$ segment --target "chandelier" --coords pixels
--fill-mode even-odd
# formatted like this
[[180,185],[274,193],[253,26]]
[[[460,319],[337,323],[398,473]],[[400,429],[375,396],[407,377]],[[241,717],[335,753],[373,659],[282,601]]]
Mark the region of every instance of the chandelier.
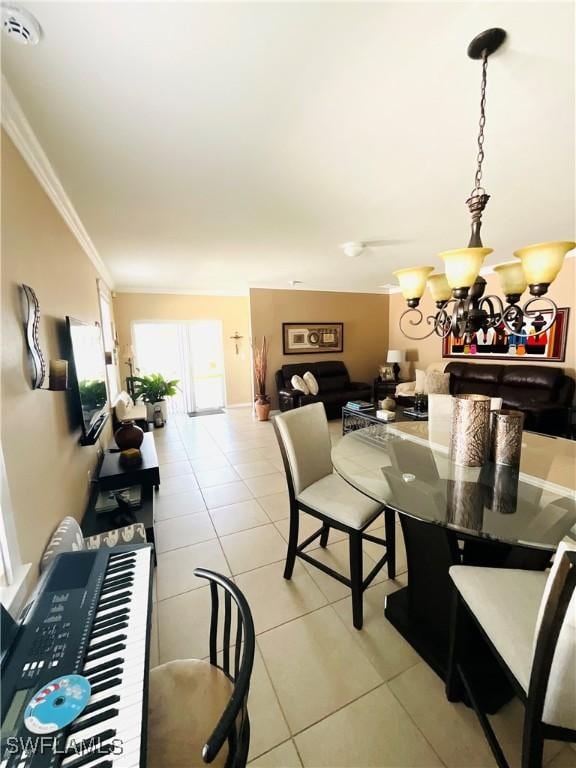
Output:
[[[443,339],[451,334],[457,339],[466,339],[476,332],[500,329],[517,336],[528,336],[532,327],[538,333],[545,333],[556,321],[557,305],[545,294],[561,269],[566,253],[576,247],[576,242],[549,242],[525,247],[515,251],[516,261],[495,266],[494,270],[498,275],[506,303],[497,295],[485,295],[486,280],[479,274],[485,259],[494,249],[483,247],[480,234],[483,212],[490,197],[482,185],[482,167],[484,159],[484,140],[487,70],[489,56],[501,46],[506,37],[506,32],[498,27],[481,32],[470,44],[467,51],[470,58],[482,61],[481,91],[477,159],[474,187],[466,202],[471,216],[471,234],[468,247],[439,253],[445,264],[445,273],[432,274],[434,267],[429,266],[400,269],[394,272],[408,307],[399,318],[399,327],[404,336],[413,340],[425,339],[435,333]],[[436,305],[437,313],[425,317],[418,306],[427,286]],[[430,330],[422,335],[412,335],[408,330],[423,325]],[[531,297],[521,307],[520,299],[528,286]]]

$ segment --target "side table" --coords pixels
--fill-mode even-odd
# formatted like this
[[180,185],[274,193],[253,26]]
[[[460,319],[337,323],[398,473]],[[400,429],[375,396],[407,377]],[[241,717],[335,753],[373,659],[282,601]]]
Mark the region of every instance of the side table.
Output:
[[[142,488],[141,506],[129,513],[114,511],[115,512],[97,514],[95,510],[96,497],[92,500],[82,522],[82,529],[85,536],[101,533],[132,522],[140,522],[145,526],[147,542],[155,544],[154,525],[154,488],[160,486],[160,473],[153,432],[144,433],[144,439],[140,448],[142,455],[142,463],[136,467],[123,467],[120,463],[120,454],[114,440],[110,442],[99,470],[97,485],[98,491],[113,490],[138,485]],[[133,519],[127,519],[130,515]]]
[[396,381],[383,380],[376,378],[373,383],[373,398],[375,406],[377,407],[379,401],[388,397],[394,398],[397,385]]

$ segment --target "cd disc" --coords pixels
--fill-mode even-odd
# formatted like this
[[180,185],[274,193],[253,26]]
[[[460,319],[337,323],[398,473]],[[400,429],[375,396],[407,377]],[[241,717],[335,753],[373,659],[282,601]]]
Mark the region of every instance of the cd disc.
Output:
[[89,682],[85,677],[78,675],[67,675],[55,679],[41,688],[32,698],[26,708],[24,715],[24,724],[29,731],[35,734],[45,734],[55,732],[65,727],[81,714],[90,699],[91,687]]

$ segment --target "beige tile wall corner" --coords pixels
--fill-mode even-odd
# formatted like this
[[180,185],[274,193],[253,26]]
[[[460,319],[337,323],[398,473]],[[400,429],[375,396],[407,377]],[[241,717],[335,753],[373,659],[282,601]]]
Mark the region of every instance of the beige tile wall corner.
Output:
[[86,505],[88,494],[88,473],[97,461],[96,448],[79,446],[80,429],[74,426],[69,409],[70,396],[65,393],[34,390],[30,387],[22,319],[19,285],[26,282],[36,291],[41,309],[40,342],[46,358],[62,357],[61,335],[66,314],[91,323],[99,319],[97,284],[98,273],[8,137],[2,133],[2,314],[1,435],[9,486],[15,513],[16,530],[23,561],[37,564],[49,535],[63,516],[71,515],[80,520]]
[[[316,291],[257,289],[250,289],[250,308],[252,337],[260,339],[265,334],[270,344],[268,367],[268,392],[272,398],[272,408],[277,407],[277,397],[274,374],[283,364],[321,360],[341,360],[345,362],[353,381],[373,382],[378,366],[385,358],[388,347],[388,332],[389,296],[380,294],[324,292]],[[344,350],[342,354],[312,355],[283,355],[282,334],[282,322],[344,322]]]
[[[131,293],[116,293],[114,300],[114,313],[120,348],[131,343],[131,331],[132,323],[143,320],[162,321],[220,320],[222,322],[225,364],[227,405],[235,405],[252,402],[251,367],[251,355],[249,321],[249,296],[213,296]],[[239,343],[239,355],[236,354],[234,342],[229,338],[237,331],[243,338]],[[121,363],[121,375],[124,380],[127,373],[126,366]]]
[[[567,374],[576,377],[576,308],[574,300],[576,293],[576,258],[571,258],[566,260],[560,273],[550,289],[549,295],[560,307],[570,307],[569,325],[565,363],[541,363],[562,367]],[[435,336],[419,342],[410,341],[403,336],[399,329],[398,322],[400,315],[407,307],[400,293],[390,295],[390,347],[407,350],[407,358],[414,361],[417,367],[425,368],[429,363],[442,360],[442,341]],[[487,283],[486,293],[494,293],[501,295],[498,277],[494,274],[486,275]],[[436,311],[435,306],[427,291],[419,307],[425,315],[432,314]],[[498,359],[493,362],[508,364],[518,363],[515,359],[508,360]],[[494,361],[486,360],[477,360],[478,363],[489,363]],[[528,291],[523,298],[529,297]],[[415,335],[419,329],[414,329]]]

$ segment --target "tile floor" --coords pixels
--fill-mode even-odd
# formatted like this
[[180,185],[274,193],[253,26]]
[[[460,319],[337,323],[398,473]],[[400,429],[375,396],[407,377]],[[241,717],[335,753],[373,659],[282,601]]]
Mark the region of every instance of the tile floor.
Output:
[[[384,596],[407,583],[406,565],[398,526],[400,556],[397,580],[387,580],[385,570],[365,594],[363,631],[352,629],[350,592],[343,585],[299,561],[289,583],[282,578],[288,528],[288,500],[280,455],[271,424],[254,422],[250,408],[238,408],[221,415],[203,417],[171,416],[165,428],[154,433],[161,465],[161,486],[157,499],[158,566],[156,573],[152,663],[207,655],[209,588],[191,572],[200,565],[233,577],[251,604],[257,635],[257,649],[249,703],[251,726],[251,764],[273,768],[363,766],[477,768],[494,765],[475,718],[467,708],[446,701],[441,682],[383,616]],[[518,766],[523,708],[515,700],[492,719],[512,766]],[[576,768],[576,751],[568,745],[548,743],[546,753],[547,768]],[[340,568],[347,569],[347,542],[335,533],[321,557]],[[368,544],[365,553],[366,569],[374,565],[374,550]],[[316,528],[309,518],[302,517],[302,536]],[[333,442],[340,438],[340,422],[330,423]]]

